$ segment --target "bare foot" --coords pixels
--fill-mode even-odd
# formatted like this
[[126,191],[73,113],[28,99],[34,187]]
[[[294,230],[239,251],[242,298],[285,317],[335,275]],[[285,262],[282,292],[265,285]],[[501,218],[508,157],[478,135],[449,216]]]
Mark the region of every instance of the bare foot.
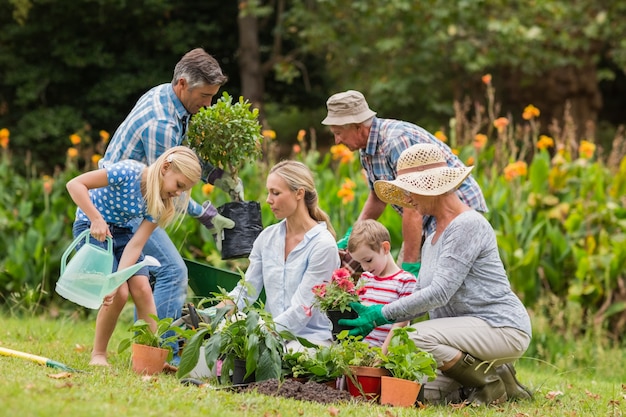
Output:
[[106,354],[92,354],[91,360],[88,365],[99,366],[109,366],[109,362],[108,364],[106,357]]

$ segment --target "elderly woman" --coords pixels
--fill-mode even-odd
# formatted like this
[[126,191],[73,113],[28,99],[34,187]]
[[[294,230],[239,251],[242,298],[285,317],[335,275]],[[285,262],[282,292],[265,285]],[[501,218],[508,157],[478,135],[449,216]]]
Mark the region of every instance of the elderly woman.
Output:
[[494,230],[484,217],[461,201],[454,191],[471,172],[472,167],[448,167],[439,148],[431,144],[418,144],[404,150],[397,162],[397,178],[392,181],[377,181],[374,186],[377,196],[384,202],[417,209],[422,215],[432,215],[436,220],[436,231],[426,237],[422,249],[422,265],[418,276],[416,292],[387,305],[354,306],[360,316],[354,320],[343,320],[344,324],[354,326],[350,335],[365,335],[381,324],[410,320],[428,313],[430,319],[411,325],[418,330],[411,335],[418,346],[435,357],[440,371],[437,379],[424,387],[424,399],[431,402],[447,402],[465,400],[476,405],[498,403],[507,400],[530,398],[532,394],[517,381],[511,362],[522,356],[531,341],[531,325],[529,315],[518,297],[512,291],[499,254]]

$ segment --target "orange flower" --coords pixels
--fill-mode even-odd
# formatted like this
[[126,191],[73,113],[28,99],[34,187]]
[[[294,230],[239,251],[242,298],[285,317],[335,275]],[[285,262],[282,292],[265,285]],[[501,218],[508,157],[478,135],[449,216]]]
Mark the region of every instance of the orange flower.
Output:
[[273,140],[276,139],[276,132],[273,130],[263,130],[262,133],[263,137],[267,139]]
[[301,148],[300,145],[296,144],[294,144],[292,148],[293,152],[296,153],[296,154],[301,152]]
[[536,145],[539,150],[545,150],[545,149],[554,147],[554,141],[551,137],[544,135],[539,136],[539,140]]
[[46,175],[44,175],[43,178],[43,187],[44,193],[49,195],[52,191],[54,181],[50,176]]
[[451,151],[454,155],[458,156],[460,153],[458,149],[454,148],[452,148]]
[[73,145],[77,145],[80,144],[81,140],[81,138],[80,136],[76,134],[73,134],[68,137]]
[[524,110],[522,115],[523,119],[528,120],[530,120],[539,116],[540,114],[540,110],[533,105],[531,104],[527,106],[526,106]]
[[107,131],[103,130],[100,130],[99,133],[99,135],[101,139],[104,143],[108,143],[109,139],[110,139],[110,135]]
[[356,183],[349,178],[344,178],[344,181],[340,189],[337,193],[337,196],[342,199],[342,202],[344,205],[354,200],[355,195],[354,190],[356,187]]
[[67,149],[67,154],[69,158],[74,158],[78,156],[78,151],[76,148],[72,147],[71,147]]
[[473,145],[476,150],[479,150],[484,148],[488,140],[487,136],[483,134],[476,134],[475,139],[474,137]]
[[474,165],[475,160],[473,156],[469,156],[466,162],[467,167],[468,166],[470,166]]
[[93,156],[92,154],[91,160],[93,165],[97,165],[100,159],[102,159],[102,155],[98,154],[94,154]]
[[214,186],[211,184],[207,183],[202,186],[202,193],[205,195],[209,195],[214,190]]
[[518,162],[511,163],[506,167],[504,169],[504,176],[507,181],[512,181],[514,178],[524,176],[527,174],[527,164],[522,161],[516,161]]
[[4,149],[7,149],[9,144],[10,131],[8,129],[4,128],[0,130],[0,147]]
[[596,145],[586,140],[582,140],[580,145],[579,148],[579,156],[582,158],[588,159],[592,158],[594,154],[596,149]]
[[297,137],[298,142],[302,142],[305,138],[306,134],[306,131],[304,129],[300,129],[298,132]]
[[493,125],[497,128],[498,132],[503,132],[506,127],[508,126],[509,122],[507,118],[505,117],[501,117],[494,120]]
[[342,144],[337,145],[333,145],[330,150],[333,160],[337,160],[340,159],[340,163],[345,164],[350,163],[354,160],[354,155],[352,151],[346,146]]
[[484,84],[489,85],[491,84],[492,78],[491,74],[486,74],[482,76],[481,79]]
[[440,131],[436,131],[434,134],[435,137],[441,141],[445,143],[449,140],[448,139],[444,132]]

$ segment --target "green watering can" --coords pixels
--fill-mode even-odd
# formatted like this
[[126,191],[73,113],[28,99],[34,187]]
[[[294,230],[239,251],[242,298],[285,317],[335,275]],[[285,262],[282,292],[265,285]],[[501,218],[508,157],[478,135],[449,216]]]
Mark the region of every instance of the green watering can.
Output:
[[[143,261],[112,274],[113,261],[112,242],[111,238],[107,237],[107,250],[90,243],[90,230],[85,230],[73,241],[63,254],[61,262],[60,277],[56,284],[55,290],[61,296],[79,305],[92,309],[99,309],[104,297],[114,291],[139,270],[144,266],[160,266],[159,261],[147,255]],[[67,264],[67,259],[77,245],[85,239],[85,244],[81,246]]]

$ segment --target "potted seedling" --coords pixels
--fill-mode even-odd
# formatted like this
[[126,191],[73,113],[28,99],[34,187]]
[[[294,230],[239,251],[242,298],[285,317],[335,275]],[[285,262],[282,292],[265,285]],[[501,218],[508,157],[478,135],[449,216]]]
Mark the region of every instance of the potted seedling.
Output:
[[188,338],[194,333],[189,330],[185,330],[177,326],[172,326],[173,318],[164,318],[159,320],[155,315],[150,316],[156,321],[156,331],[153,331],[145,320],[139,319],[129,329],[132,335],[122,340],[118,347],[118,352],[122,352],[130,347],[132,352],[131,355],[132,369],[139,374],[152,375],[162,371],[166,362],[171,360],[173,355],[172,350],[171,343],[178,343],[179,338]]
[[426,379],[432,381],[436,376],[437,363],[431,354],[417,347],[408,334],[416,329],[409,327],[393,328],[393,335],[389,345],[387,353],[382,355],[381,365],[390,372],[391,376],[381,376],[381,395],[380,400],[381,404],[410,407],[414,405],[420,390],[422,382]]
[[373,347],[363,340],[361,336],[349,336],[348,331],[344,330],[337,335],[341,357],[343,361],[347,366],[346,379],[348,390],[352,396],[362,396],[369,400],[377,399],[380,395],[381,376],[390,375],[389,371],[381,366],[382,362],[382,351],[380,347]]
[[[251,104],[241,96],[235,103],[228,93],[224,92],[214,105],[200,109],[191,119],[187,135],[189,146],[194,149],[200,158],[223,171],[222,180],[234,190],[239,180],[238,173],[246,162],[253,163],[262,156],[261,141],[261,126],[258,120],[258,109],[250,109]],[[235,221],[235,228],[224,230],[221,254],[223,259],[243,258],[249,255],[254,241],[262,229],[262,224],[260,204],[255,201],[238,201],[239,194],[230,192],[232,200],[217,209],[221,214]]]
[[340,354],[340,346],[336,344],[332,344],[329,346],[318,346],[309,349],[294,351],[290,351],[284,354],[283,359],[283,372],[286,377],[291,377],[302,382],[311,381],[326,384],[335,389],[337,379],[341,377],[346,373],[347,367]]

